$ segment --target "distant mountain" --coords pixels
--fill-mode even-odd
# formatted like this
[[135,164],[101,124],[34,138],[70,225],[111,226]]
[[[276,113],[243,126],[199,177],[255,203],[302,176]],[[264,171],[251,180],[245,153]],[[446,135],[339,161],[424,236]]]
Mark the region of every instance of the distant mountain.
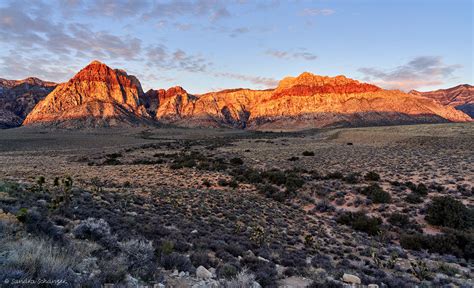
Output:
[[37,78],[30,77],[23,80],[12,80],[0,79],[0,128],[8,128],[20,126],[25,118],[40,100],[44,98],[56,87],[56,83],[44,81]]
[[410,91],[410,94],[427,97],[434,99],[444,105],[455,107],[458,110],[462,111],[467,114],[472,118],[474,118],[474,86],[466,84],[462,84],[451,88],[425,92],[421,92],[414,90]]
[[276,89],[262,90],[238,89],[227,90],[199,95],[190,95],[180,87],[172,89],[177,93],[165,92],[146,92],[152,99],[159,96],[160,100],[154,100],[158,105],[154,115],[158,121],[189,127],[198,126],[218,127],[222,126],[262,130],[295,130],[340,125],[349,126],[379,125],[468,121],[469,117],[463,113],[449,107],[445,107],[432,100],[407,94],[400,91],[385,90],[373,85],[356,81],[342,76],[330,77],[314,75],[306,72],[296,77],[287,77],[281,81]]
[[129,75],[124,70],[112,69],[99,61],[93,61],[67,82],[59,85],[43,100],[37,105],[24,121],[23,125],[35,125],[71,128],[94,127],[123,126],[135,126],[150,123],[150,118],[143,105],[140,104],[140,99],[144,94],[140,83],[136,77]]
[[150,90],[144,93],[138,79],[122,70],[113,69],[95,60],[83,69],[67,82],[59,85],[44,99],[38,103],[22,124],[71,128],[121,126],[132,126],[165,123],[180,126],[228,127],[258,130],[294,130],[333,126],[356,126],[471,121],[470,116],[428,98],[398,91],[384,90],[376,86],[340,76],[332,77],[314,75],[306,72],[296,77],[288,77],[280,81],[278,88],[265,90],[233,89],[199,95],[193,95],[178,86],[167,89]]

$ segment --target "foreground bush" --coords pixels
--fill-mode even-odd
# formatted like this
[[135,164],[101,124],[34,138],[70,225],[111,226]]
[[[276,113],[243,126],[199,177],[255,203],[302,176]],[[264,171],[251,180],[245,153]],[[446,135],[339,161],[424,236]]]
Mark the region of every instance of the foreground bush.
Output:
[[427,211],[426,221],[432,225],[448,227],[456,229],[465,229],[474,227],[474,209],[470,209],[466,207],[463,203],[449,196],[435,197],[428,206]]
[[380,230],[380,226],[382,222],[380,218],[371,217],[367,216],[364,212],[345,212],[339,216],[336,220],[338,223],[350,226],[354,229],[360,231],[364,232],[370,235],[376,235]]
[[0,266],[0,280],[2,284],[7,278],[10,282],[14,279],[64,279],[67,284],[72,286],[74,282],[75,276],[73,269],[81,259],[75,255],[76,252],[65,248],[53,245],[52,242],[41,239],[21,239],[20,241],[10,242],[0,242],[1,265]]
[[419,233],[402,235],[400,239],[400,244],[403,248],[413,250],[427,250],[432,253],[449,254],[468,259],[474,259],[474,231],[471,230],[467,231],[462,231],[451,229],[446,229],[443,234],[435,235],[428,235]]
[[369,198],[374,203],[390,203],[391,201],[391,195],[387,192],[382,189],[379,185],[376,183],[364,188],[361,192]]

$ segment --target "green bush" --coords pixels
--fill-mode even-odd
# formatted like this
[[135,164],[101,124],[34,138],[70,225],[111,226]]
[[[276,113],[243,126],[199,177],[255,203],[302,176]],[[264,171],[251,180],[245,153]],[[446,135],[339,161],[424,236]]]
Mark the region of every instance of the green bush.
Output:
[[390,215],[388,219],[388,222],[393,225],[396,226],[403,228],[408,226],[410,223],[408,215],[396,212]]
[[362,193],[368,197],[374,203],[390,203],[391,201],[391,195],[387,192],[382,189],[378,184],[374,183],[369,186],[365,187],[362,191]]
[[370,181],[379,181],[381,179],[379,174],[373,171],[371,171],[367,173],[364,177],[365,180]]
[[345,212],[339,216],[336,220],[338,223],[350,226],[354,229],[360,231],[364,232],[370,235],[376,235],[380,230],[380,225],[382,224],[382,220],[380,218],[372,217],[367,216],[364,212]]
[[443,231],[443,234],[433,235],[427,235],[419,233],[411,234],[405,234],[400,237],[400,244],[403,248],[413,250],[427,250],[431,253],[448,254],[454,255],[458,257],[463,257],[468,260],[470,259],[474,259],[474,232],[472,229],[464,231],[457,230],[448,228]]
[[427,214],[425,218],[427,222],[433,225],[453,228],[456,229],[465,229],[474,227],[474,210],[468,208],[461,202],[449,196],[445,196],[441,197],[437,197],[433,199],[427,208]]

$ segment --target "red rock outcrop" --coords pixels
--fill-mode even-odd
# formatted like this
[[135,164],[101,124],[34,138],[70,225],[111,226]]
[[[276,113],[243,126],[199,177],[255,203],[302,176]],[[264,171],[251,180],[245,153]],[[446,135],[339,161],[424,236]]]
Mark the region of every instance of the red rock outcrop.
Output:
[[137,125],[147,121],[149,117],[144,107],[140,102],[143,92],[140,83],[136,77],[129,75],[124,70],[112,69],[99,61],[93,61],[67,82],[59,85],[43,100],[39,102],[25,120],[24,125],[49,125],[65,127],[115,126],[120,124]]
[[121,70],[115,70],[95,60],[66,83],[58,85],[45,99],[38,103],[25,120],[23,125],[42,124],[64,127],[77,127],[129,125],[158,122],[184,126],[230,127],[263,130],[291,130],[312,128],[336,125],[370,125],[441,122],[453,121],[457,122],[470,121],[471,117],[451,107],[446,107],[431,99],[396,91],[384,90],[374,85],[364,83],[341,76],[331,77],[303,73],[297,77],[288,77],[282,80],[276,88],[267,90],[232,89],[198,95],[193,95],[178,86],[167,89],[151,90],[144,94],[138,79]]
[[314,128],[338,124],[349,125],[370,125],[443,122],[452,121],[458,122],[469,121],[468,116],[449,107],[445,107],[430,99],[423,97],[417,97],[398,91],[384,90],[374,85],[359,82],[342,76],[330,77],[314,75],[310,73],[304,73],[297,77],[288,77],[282,80],[275,90],[260,90],[238,89],[227,90],[195,96],[187,94],[179,93],[174,97],[169,98],[165,104],[157,109],[156,118],[160,121],[187,126],[227,126],[254,129],[282,129],[280,130]]
[[439,102],[443,105],[454,107],[458,110],[462,111],[467,114],[472,118],[474,118],[474,86],[466,84],[462,84],[451,88],[445,89],[441,89],[433,91],[421,92],[414,90],[410,91],[410,94],[426,97],[433,99]]

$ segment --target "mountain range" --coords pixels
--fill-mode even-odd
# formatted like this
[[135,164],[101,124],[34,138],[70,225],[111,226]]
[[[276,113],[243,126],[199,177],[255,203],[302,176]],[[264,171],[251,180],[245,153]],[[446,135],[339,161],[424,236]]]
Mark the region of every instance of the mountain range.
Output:
[[75,128],[123,126],[158,125],[164,124],[189,127],[229,127],[256,130],[295,130],[334,126],[354,126],[473,121],[468,114],[472,112],[473,86],[463,85],[449,89],[430,92],[414,92],[406,93],[396,90],[385,90],[372,84],[364,83],[343,76],[329,77],[316,75],[306,72],[296,77],[288,77],[281,80],[276,88],[267,90],[231,89],[197,95],[190,94],[184,88],[178,86],[167,89],[154,89],[144,92],[138,79],[122,70],[113,69],[98,61],[93,61],[67,82],[60,84],[42,81],[36,78],[14,81],[0,79],[0,127],[7,128],[21,125],[28,126]]

